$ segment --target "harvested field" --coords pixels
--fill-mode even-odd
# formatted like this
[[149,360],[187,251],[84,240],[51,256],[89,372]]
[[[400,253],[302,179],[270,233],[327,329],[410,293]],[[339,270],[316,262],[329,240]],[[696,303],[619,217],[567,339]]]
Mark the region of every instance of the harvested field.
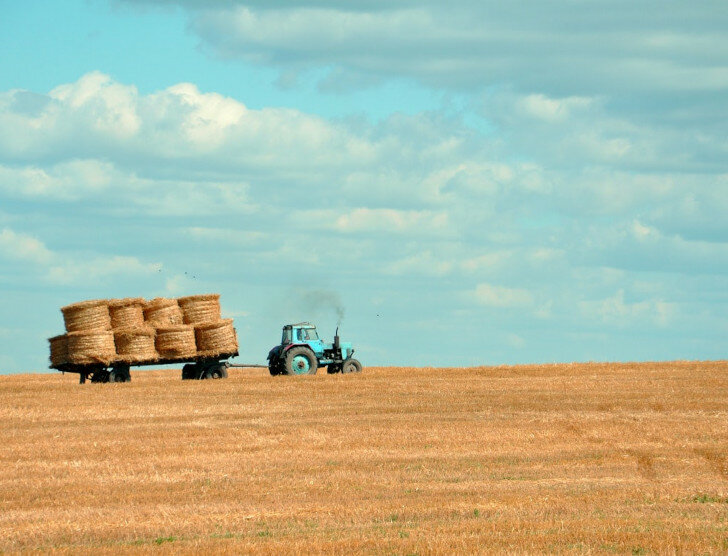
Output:
[[77,385],[78,375],[16,375],[0,377],[0,437],[3,472],[0,476],[0,551],[135,552],[160,548],[170,552],[351,553],[470,553],[477,552],[718,553],[728,551],[728,361],[703,363],[585,364],[456,369],[366,368],[362,374],[270,377],[265,370],[231,369],[229,380],[181,382],[179,371],[134,371],[132,383]]

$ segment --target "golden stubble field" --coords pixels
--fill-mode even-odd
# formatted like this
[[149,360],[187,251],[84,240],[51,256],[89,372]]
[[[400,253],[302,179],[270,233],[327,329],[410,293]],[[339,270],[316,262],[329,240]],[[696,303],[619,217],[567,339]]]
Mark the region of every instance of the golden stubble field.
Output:
[[325,375],[295,378],[267,376],[267,371],[231,369],[229,380],[181,382],[178,371],[134,371],[131,384],[78,384],[76,374],[0,376],[0,552],[35,550],[69,552],[249,552],[272,553],[349,552],[410,554],[490,552],[494,551],[607,553],[728,552],[728,361],[631,364],[578,364],[456,369],[368,368],[360,375]]

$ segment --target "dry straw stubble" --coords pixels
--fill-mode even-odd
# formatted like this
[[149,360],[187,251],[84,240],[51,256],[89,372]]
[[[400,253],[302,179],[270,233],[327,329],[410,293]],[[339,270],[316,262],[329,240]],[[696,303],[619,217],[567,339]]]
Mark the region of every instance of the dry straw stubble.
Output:
[[182,310],[185,323],[196,325],[206,323],[214,323],[219,321],[221,317],[221,313],[219,300],[220,294],[203,294],[197,295],[182,297],[177,300]]
[[108,301],[104,299],[98,300],[91,300],[75,303],[61,308],[67,332],[74,332],[90,330],[107,330],[111,329],[111,321],[108,304]]
[[214,323],[199,325],[195,327],[195,332],[198,354],[206,356],[214,356],[226,353],[234,353],[238,351],[238,345],[237,338],[232,319],[224,319]]
[[188,325],[169,325],[171,326],[159,327],[156,331],[156,350],[161,358],[166,359],[173,359],[191,357],[195,357],[197,353],[194,328]]
[[61,552],[304,554],[464,554],[493,553],[726,554],[728,514],[728,361],[707,363],[589,364],[443,369],[371,368],[357,375],[317,375],[279,382],[264,369],[231,370],[229,379],[195,384],[180,380],[178,370],[139,371],[131,383],[79,387],[76,375],[0,375],[0,395],[3,472],[1,478],[0,553]]

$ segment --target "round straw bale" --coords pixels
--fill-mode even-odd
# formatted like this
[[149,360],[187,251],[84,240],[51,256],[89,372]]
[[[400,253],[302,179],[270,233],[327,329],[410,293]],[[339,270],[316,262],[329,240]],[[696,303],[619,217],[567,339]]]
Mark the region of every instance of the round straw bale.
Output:
[[51,365],[56,366],[62,365],[68,363],[68,338],[66,334],[64,334],[49,338],[50,348],[50,357]]
[[233,353],[238,351],[238,345],[237,338],[232,319],[226,319],[213,323],[199,325],[195,327],[195,333],[198,352],[199,355],[208,355],[212,356],[224,353]]
[[182,312],[178,304],[176,299],[160,298],[156,298],[146,302],[143,307],[144,318],[146,323],[156,328],[161,327],[166,327],[172,325],[179,325],[183,324],[183,317]]
[[107,365],[116,359],[116,353],[114,341],[114,334],[110,331],[77,331],[68,334],[68,358],[71,363],[78,364],[86,364],[101,363]]
[[67,332],[73,332],[91,330],[95,331],[108,330],[111,328],[111,322],[107,300],[90,300],[72,304],[61,308]]
[[114,336],[118,360],[129,363],[156,361],[159,357],[155,347],[155,330],[147,326],[114,330]]
[[144,302],[143,298],[125,298],[110,300],[108,304],[112,329],[129,329],[143,326],[144,322],[144,316],[142,307]]
[[178,303],[182,310],[185,324],[198,324],[219,322],[221,315],[219,300],[220,294],[203,294],[178,298]]
[[188,325],[174,325],[170,326],[160,327],[156,329],[156,349],[160,357],[164,359],[173,359],[191,357],[195,357],[197,353],[194,328]]

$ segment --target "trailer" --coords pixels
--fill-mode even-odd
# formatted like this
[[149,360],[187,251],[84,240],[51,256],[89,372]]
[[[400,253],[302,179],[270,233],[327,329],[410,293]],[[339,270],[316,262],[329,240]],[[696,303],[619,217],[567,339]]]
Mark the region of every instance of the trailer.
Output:
[[197,356],[181,358],[160,358],[146,361],[130,362],[115,361],[107,364],[102,362],[97,363],[81,364],[66,363],[59,365],[51,365],[50,368],[66,373],[79,373],[79,383],[82,384],[89,380],[96,383],[121,382],[131,382],[130,367],[135,366],[147,366],[173,364],[183,364],[182,373],[182,380],[195,380],[227,378],[228,374],[227,369],[231,367],[247,367],[260,365],[233,365],[227,360],[238,355],[238,351],[227,353],[222,353],[213,357],[207,356]]

